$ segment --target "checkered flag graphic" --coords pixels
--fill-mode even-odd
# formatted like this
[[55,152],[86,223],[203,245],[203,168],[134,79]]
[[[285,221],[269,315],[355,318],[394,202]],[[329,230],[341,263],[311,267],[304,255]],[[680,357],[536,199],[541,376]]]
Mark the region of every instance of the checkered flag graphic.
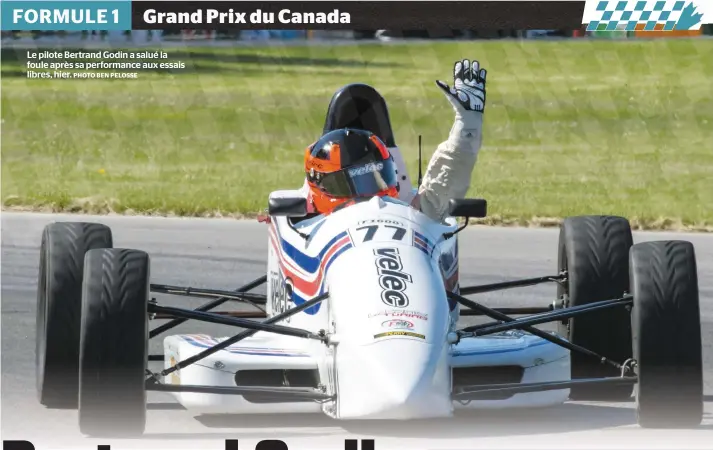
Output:
[[599,0],[596,6],[596,20],[590,20],[587,27],[587,31],[611,31],[620,30],[633,31],[637,30],[650,31],[665,31],[697,29],[700,25],[702,14],[696,12],[696,6],[690,0]]

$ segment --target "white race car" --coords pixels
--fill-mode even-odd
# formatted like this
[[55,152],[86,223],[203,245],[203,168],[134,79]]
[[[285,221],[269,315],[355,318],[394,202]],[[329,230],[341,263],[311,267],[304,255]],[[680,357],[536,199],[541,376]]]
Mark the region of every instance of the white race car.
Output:
[[[486,201],[477,199],[451,199],[450,219],[439,224],[397,198],[362,198],[326,216],[309,216],[305,199],[295,191],[278,191],[269,197],[269,215],[263,219],[269,236],[267,274],[233,292],[149,284],[149,257],[144,251],[113,248],[111,229],[96,223],[51,223],[42,236],[37,323],[37,384],[40,402],[49,407],[78,407],[81,432],[91,436],[141,434],[146,426],[146,391],[170,392],[190,411],[239,414],[321,412],[336,419],[411,419],[452,416],[458,408],[499,408],[555,405],[571,399],[627,399],[635,384],[639,423],[648,427],[691,426],[702,422],[702,363],[696,263],[692,244],[680,241],[633,244],[629,222],[622,217],[588,216],[566,218],[561,228],[557,270],[550,276],[466,288],[458,285],[458,234],[468,219],[486,216]],[[360,126],[394,144],[384,100],[372,87],[352,84],[336,94],[343,100],[331,104],[325,129]],[[544,283],[557,283],[557,300],[541,308],[493,309],[464,297],[473,294]],[[164,355],[148,355],[148,341],[189,319],[244,328],[234,337],[216,338],[206,335],[175,335],[164,338]],[[194,310],[157,305],[150,292],[212,298],[210,302]],[[257,311],[210,312],[229,300],[250,303]],[[460,316],[489,316],[493,322],[457,329]],[[545,332],[533,326],[558,321],[559,333]],[[164,360],[164,371],[151,372],[148,364],[152,360]],[[267,295],[247,292],[267,282]],[[149,330],[151,320],[173,319]],[[460,227],[457,218],[467,218]]]

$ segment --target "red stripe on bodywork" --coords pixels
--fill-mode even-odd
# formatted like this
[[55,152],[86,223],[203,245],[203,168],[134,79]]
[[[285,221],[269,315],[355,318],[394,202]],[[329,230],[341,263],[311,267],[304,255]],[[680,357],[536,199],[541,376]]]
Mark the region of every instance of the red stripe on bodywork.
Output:
[[291,278],[294,287],[307,296],[316,296],[322,283],[325,267],[330,258],[341,248],[350,242],[349,236],[346,236],[337,242],[330,248],[321,262],[315,280],[305,280],[302,275],[295,271],[289,266],[282,253],[279,245],[276,241],[277,237],[271,233],[271,243],[278,256],[278,262],[282,271],[284,276]]

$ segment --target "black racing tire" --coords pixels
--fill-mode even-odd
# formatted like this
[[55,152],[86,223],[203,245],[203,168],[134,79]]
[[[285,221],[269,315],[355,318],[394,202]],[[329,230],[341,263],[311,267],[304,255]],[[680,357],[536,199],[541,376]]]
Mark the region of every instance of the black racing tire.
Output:
[[79,367],[79,423],[81,432],[87,436],[126,437],[141,435],[145,431],[146,415],[146,394],[145,385],[148,355],[148,319],[147,308],[149,297],[150,260],[148,254],[142,251],[125,249],[106,249],[88,251],[85,260],[85,275],[82,293],[82,310]]
[[[557,297],[565,300],[565,307],[573,307],[621,297],[629,290],[629,251],[633,243],[631,228],[627,219],[614,216],[577,216],[566,218],[562,223],[559,237],[558,268],[560,272],[567,271],[567,281],[558,286]],[[573,343],[622,364],[632,357],[630,313],[625,307],[590,312],[558,323],[558,333]],[[632,385],[583,385],[570,388],[571,400],[610,401],[623,401],[631,397],[633,389]],[[571,375],[573,379],[584,378],[616,377],[621,375],[621,371],[588,355],[571,352]]]
[[702,346],[697,267],[693,244],[685,241],[659,241],[636,244],[630,251],[630,273],[634,303],[632,314],[633,348],[637,374],[639,378],[635,396],[638,422],[644,428],[682,428],[698,426],[702,422],[703,410],[703,383]]
[[84,270],[84,258],[87,251],[94,249],[111,248],[113,244],[112,232],[108,226],[96,223],[66,222],[58,222],[47,225],[43,231],[41,243],[37,296],[35,361],[36,387],[39,402],[49,408],[76,408],[78,400],[78,377],[81,305],[81,293]]

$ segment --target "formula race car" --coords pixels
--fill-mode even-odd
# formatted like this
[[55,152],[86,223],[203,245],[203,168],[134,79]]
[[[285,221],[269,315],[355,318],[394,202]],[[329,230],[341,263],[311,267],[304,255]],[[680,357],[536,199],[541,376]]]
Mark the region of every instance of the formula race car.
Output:
[[[477,286],[459,286],[458,235],[471,218],[486,217],[485,199],[452,199],[447,223],[437,223],[399,199],[377,197],[360,199],[326,216],[309,215],[305,198],[289,190],[271,193],[264,221],[268,237],[267,274],[233,291],[150,284],[150,255],[140,250],[114,248],[111,229],[99,223],[54,223],[47,226],[42,235],[37,318],[37,386],[40,402],[48,407],[78,407],[80,431],[91,436],[136,435],[145,431],[148,391],[170,392],[190,411],[239,414],[321,412],[335,419],[411,419],[451,416],[456,409],[548,406],[571,400],[625,400],[631,398],[634,384],[639,425],[646,427],[689,427],[701,423],[703,404],[702,354],[696,262],[692,243],[681,241],[633,243],[629,222],[622,217],[586,216],[566,218],[561,226],[556,271],[541,277]],[[370,86],[350,85],[337,92],[327,114],[326,130],[348,126],[365,128],[395,146],[384,99]],[[538,308],[490,308],[465,296],[553,282],[558,290],[552,303]],[[174,335],[164,338],[164,355],[149,355],[147,342],[189,319],[242,328],[234,337],[218,338],[205,335]],[[194,310],[158,305],[151,292],[211,299]],[[255,311],[212,312],[219,306],[232,301],[251,305]],[[464,316],[488,316],[491,321],[458,330],[458,319]],[[559,325],[556,333],[534,328],[549,321]],[[149,371],[149,361],[164,361],[163,371]],[[266,295],[248,292],[266,283]],[[170,319],[151,329],[150,322]]]

